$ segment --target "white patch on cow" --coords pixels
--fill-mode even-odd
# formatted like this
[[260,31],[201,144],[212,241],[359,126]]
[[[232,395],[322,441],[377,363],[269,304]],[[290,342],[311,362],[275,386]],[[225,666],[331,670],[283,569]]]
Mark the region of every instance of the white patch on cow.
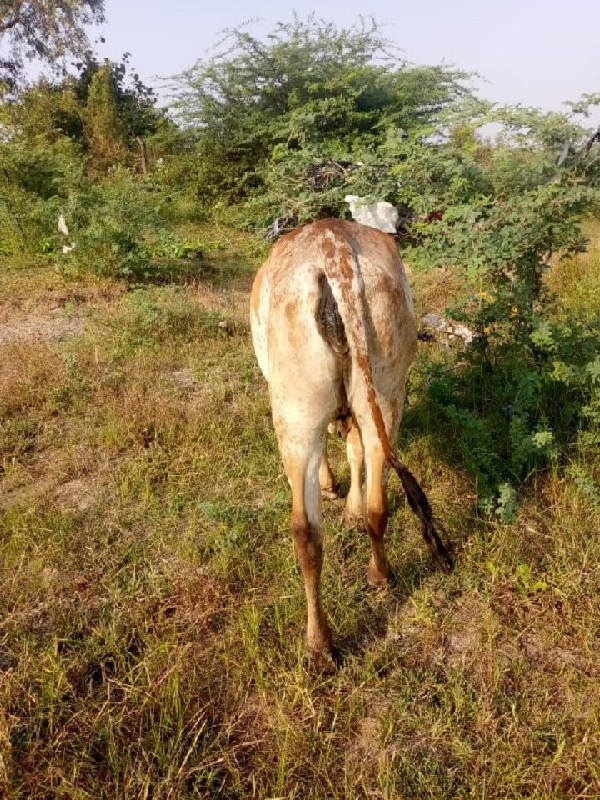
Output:
[[259,366],[267,382],[269,381],[269,374],[267,333],[268,313],[270,298],[270,282],[268,277],[265,273],[261,284],[257,314],[251,316],[251,330],[254,348]]

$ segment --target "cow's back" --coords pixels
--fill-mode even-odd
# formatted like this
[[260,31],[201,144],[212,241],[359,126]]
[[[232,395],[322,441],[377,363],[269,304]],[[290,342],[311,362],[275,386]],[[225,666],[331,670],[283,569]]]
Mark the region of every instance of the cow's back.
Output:
[[416,334],[410,290],[393,238],[375,229],[352,222],[334,219],[321,220],[296,230],[279,240],[274,246],[269,257],[257,275],[253,286],[251,308],[251,325],[256,355],[265,377],[269,380],[270,365],[284,361],[300,351],[309,353],[315,359],[322,358],[331,369],[332,354],[324,349],[315,321],[319,295],[318,280],[323,271],[323,260],[331,241],[344,242],[350,247],[358,264],[364,286],[367,331],[376,385],[386,368],[391,382],[399,370],[404,371],[413,357],[416,346]]

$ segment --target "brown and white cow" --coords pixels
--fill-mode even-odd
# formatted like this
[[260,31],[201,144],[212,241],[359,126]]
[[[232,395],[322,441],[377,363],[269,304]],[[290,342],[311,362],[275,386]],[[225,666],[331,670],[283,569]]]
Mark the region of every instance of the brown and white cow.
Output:
[[[337,219],[320,220],[290,233],[278,241],[255,278],[251,298],[251,328],[256,357],[269,386],[274,425],[283,462],[292,492],[291,526],[295,552],[303,573],[308,609],[307,641],[310,655],[329,657],[332,645],[330,628],[321,601],[322,536],[321,489],[332,489],[332,478],[326,455],[327,428],[332,419],[351,415],[352,422],[346,444],[352,479],[346,507],[349,517],[364,518],[373,547],[368,570],[368,581],[375,585],[386,583],[391,573],[383,541],[388,517],[387,490],[387,466],[392,465],[399,474],[409,503],[422,522],[424,535],[441,566],[451,568],[452,560],[434,527],[431,509],[422,489],[394,452],[404,401],[406,373],[416,351],[417,335],[409,286],[393,238],[373,228]],[[366,497],[363,501],[362,474],[363,460],[366,467]]]

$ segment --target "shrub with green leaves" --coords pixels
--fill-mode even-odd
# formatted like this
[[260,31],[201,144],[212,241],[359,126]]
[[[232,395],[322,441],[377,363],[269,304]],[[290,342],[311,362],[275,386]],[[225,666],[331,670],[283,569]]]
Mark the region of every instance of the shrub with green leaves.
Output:
[[505,108],[496,115],[505,122],[504,137],[511,145],[491,147],[469,136],[470,146],[457,148],[454,137],[415,153],[398,167],[404,189],[416,192],[419,183],[430,187],[423,212],[436,210],[435,214],[414,223],[405,256],[416,269],[448,268],[460,284],[451,313],[474,330],[475,340],[452,369],[434,367],[430,376],[429,399],[447,426],[468,470],[477,477],[482,506],[508,520],[514,512],[513,492],[532,470],[552,464],[562,467],[582,439],[597,441],[597,401],[598,325],[572,316],[566,320],[543,278],[556,258],[581,251],[586,244],[580,230],[583,216],[598,203],[594,187],[583,176],[581,159],[558,167],[555,152],[545,146],[552,129],[581,140],[584,133],[566,119],[530,111],[511,116]]
[[295,215],[300,221],[340,211],[348,176],[317,186],[310,179],[314,166],[326,161],[346,162],[370,164],[391,135],[422,137],[431,131],[431,122],[441,110],[465,93],[465,74],[442,67],[418,67],[407,64],[384,38],[373,20],[365,19],[354,27],[343,28],[311,18],[303,21],[296,17],[289,23],[279,23],[264,41],[241,28],[230,31],[226,51],[207,62],[200,61],[179,78],[177,108],[184,123],[197,131],[198,177],[199,191],[206,200],[220,205],[250,203],[239,210],[239,219],[251,227],[265,226],[277,215]]
[[600,361],[597,332],[574,320],[566,322],[540,320],[528,338],[492,344],[483,337],[463,354],[459,364],[431,366],[428,370],[428,390],[425,402],[430,405],[431,413],[442,423],[437,435],[449,441],[469,472],[477,478],[481,507],[508,521],[514,512],[514,493],[531,471],[552,464],[562,467],[580,451],[591,455],[600,443]]
[[78,147],[66,138],[50,144],[41,144],[33,147],[24,142],[0,142],[0,253],[9,255],[20,252],[31,253],[45,253],[57,250],[61,244],[57,226],[58,215],[67,198],[71,186],[76,185],[82,178],[83,166]]
[[160,228],[161,195],[153,194],[151,185],[135,177],[126,168],[117,168],[102,182],[88,183],[83,190],[70,194],[65,211],[74,248],[62,261],[63,268],[74,270],[86,269],[100,275],[127,278],[138,278],[142,276],[150,261],[148,246],[148,237],[157,235]]

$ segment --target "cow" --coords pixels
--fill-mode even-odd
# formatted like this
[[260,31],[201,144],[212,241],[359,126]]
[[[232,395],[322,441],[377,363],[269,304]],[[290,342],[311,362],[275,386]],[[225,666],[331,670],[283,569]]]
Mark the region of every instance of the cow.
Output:
[[[411,508],[420,517],[425,538],[441,567],[449,571],[453,559],[436,529],[430,504],[417,481],[397,456],[392,443],[396,441],[404,403],[406,374],[417,348],[417,334],[409,285],[393,237],[371,227],[338,219],[325,219],[297,229],[278,240],[254,281],[251,294],[251,332],[258,364],[268,384],[274,425],[283,464],[292,492],[291,523],[294,550],[304,578],[307,606],[307,644],[310,657],[317,661],[332,660],[332,634],[321,599],[320,582],[323,559],[321,489],[331,492],[334,488],[326,451],[327,429],[332,420],[345,420],[348,429],[347,452],[351,473],[351,484],[346,503],[346,515],[351,519],[363,519],[372,544],[367,576],[370,585],[385,585],[392,575],[383,540],[388,518],[387,481],[389,465],[397,471]],[[366,492],[363,500],[362,472],[366,467]]]

